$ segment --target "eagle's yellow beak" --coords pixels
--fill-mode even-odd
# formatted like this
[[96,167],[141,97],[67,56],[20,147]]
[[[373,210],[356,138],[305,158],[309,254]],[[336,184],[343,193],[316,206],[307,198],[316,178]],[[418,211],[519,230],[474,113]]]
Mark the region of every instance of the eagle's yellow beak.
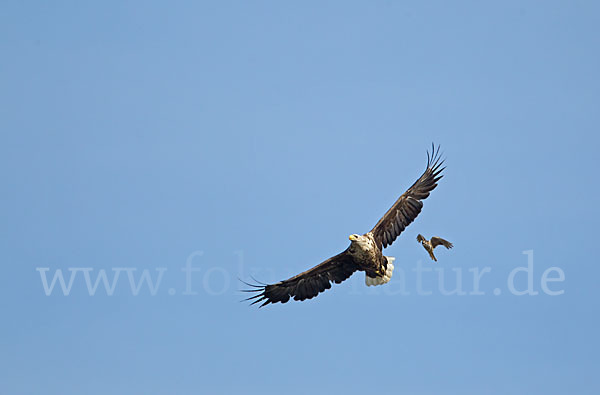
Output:
[[353,234],[352,233],[349,237],[349,240],[352,241],[356,240],[358,238]]

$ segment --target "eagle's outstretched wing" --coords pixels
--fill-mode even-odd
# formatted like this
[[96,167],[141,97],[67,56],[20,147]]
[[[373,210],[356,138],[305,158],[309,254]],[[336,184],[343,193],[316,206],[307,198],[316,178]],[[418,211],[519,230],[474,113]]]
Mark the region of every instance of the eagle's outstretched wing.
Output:
[[422,209],[423,203],[420,201],[427,198],[432,190],[437,186],[437,182],[444,176],[441,173],[445,167],[441,167],[443,163],[439,156],[439,147],[432,146],[432,153],[428,155],[427,168],[420,178],[402,195],[398,199],[379,221],[371,231],[380,248],[384,248],[392,244],[393,242],[408,225],[413,222]]
[[285,303],[291,298],[298,301],[302,301],[306,299],[311,299],[327,289],[331,288],[331,282],[340,283],[350,277],[358,268],[350,254],[346,250],[337,255],[326,260],[320,264],[308,270],[289,279],[270,285],[262,285],[246,284],[256,289],[244,290],[244,292],[255,292],[259,293],[245,300],[251,300],[255,299],[252,304],[263,302],[260,307],[264,306],[270,303]]
[[425,237],[420,234],[418,234],[417,237],[417,241],[420,243],[424,241],[426,241]]
[[442,245],[448,249],[452,248],[453,246],[453,244],[446,240],[439,237],[432,237],[431,240],[432,247],[434,248],[439,245]]

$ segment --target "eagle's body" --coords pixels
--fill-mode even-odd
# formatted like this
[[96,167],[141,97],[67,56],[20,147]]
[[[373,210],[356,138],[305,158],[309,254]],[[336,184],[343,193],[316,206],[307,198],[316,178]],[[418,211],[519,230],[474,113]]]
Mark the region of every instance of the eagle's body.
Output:
[[354,234],[349,237],[352,242],[347,251],[352,258],[359,270],[365,272],[365,281],[367,286],[384,284],[390,280],[394,267],[393,262],[395,258],[383,256],[382,252],[371,232],[361,236]]
[[428,154],[427,168],[420,178],[403,194],[396,201],[378,222],[372,230],[360,236],[356,234],[350,235],[351,244],[346,250],[326,260],[313,268],[288,279],[274,284],[255,285],[247,284],[255,288],[245,292],[258,292],[247,300],[255,299],[252,304],[262,302],[261,307],[270,303],[286,303],[291,298],[300,301],[313,298],[325,290],[331,288],[331,283],[340,283],[348,278],[356,271],[365,271],[365,281],[367,285],[379,285],[387,283],[391,278],[394,267],[393,262],[395,258],[383,256],[382,250],[390,245],[419,214],[423,205],[422,200],[426,199],[442,177],[441,173],[443,161],[439,157],[439,150],[434,147],[431,156]]
[[372,277],[375,277],[385,268],[386,264],[381,251],[378,247],[371,233],[366,234],[361,236],[354,234],[349,237],[352,242],[348,250],[349,253],[359,268],[361,270]]
[[429,253],[431,260],[438,262],[434,254],[434,250],[438,245],[442,245],[448,249],[452,248],[453,244],[448,241],[443,239],[439,237],[432,237],[431,240],[428,240],[420,234],[417,237],[417,241],[421,243],[425,249]]

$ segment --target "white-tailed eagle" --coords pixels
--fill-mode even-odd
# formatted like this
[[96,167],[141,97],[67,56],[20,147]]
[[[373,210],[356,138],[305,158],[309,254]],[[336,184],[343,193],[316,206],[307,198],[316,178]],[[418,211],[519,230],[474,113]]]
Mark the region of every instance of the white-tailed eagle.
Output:
[[258,285],[245,283],[253,289],[243,291],[257,293],[246,300],[253,300],[252,304],[261,303],[261,307],[271,303],[285,303],[292,299],[299,301],[313,298],[327,289],[331,288],[331,283],[341,283],[357,271],[365,271],[365,281],[368,286],[385,284],[390,280],[394,268],[393,263],[395,258],[384,256],[382,250],[392,244],[408,225],[412,223],[421,211],[423,205],[422,200],[426,199],[442,177],[441,173],[445,168],[439,154],[439,147],[432,146],[431,154],[427,153],[428,160],[426,169],[419,179],[403,194],[399,198],[377,223],[371,231],[362,235],[354,234],[349,236],[351,243],[346,250],[326,260],[313,268],[288,279],[274,284],[266,284]]

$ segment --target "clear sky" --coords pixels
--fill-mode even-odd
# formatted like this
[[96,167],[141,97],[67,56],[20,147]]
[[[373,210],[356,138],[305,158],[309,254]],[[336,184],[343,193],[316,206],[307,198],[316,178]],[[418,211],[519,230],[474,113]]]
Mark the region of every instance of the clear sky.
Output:
[[[597,255],[600,76],[600,4],[593,1],[476,1],[150,2],[4,1],[0,7],[0,175],[1,179],[0,384],[1,394],[366,394],[600,394],[598,263]],[[311,301],[258,308],[242,303],[238,278],[274,282],[299,273],[346,248],[349,234],[367,232],[400,194],[422,173],[431,142],[440,143],[448,166],[438,187],[425,202],[421,215],[385,253],[397,257],[395,275],[387,286],[366,289],[362,272]],[[414,238],[419,234],[444,236],[455,244],[453,251],[436,250],[440,262],[434,264]],[[108,291],[100,279],[95,293],[90,291],[101,272],[107,275]],[[153,285],[137,283],[145,272]],[[482,275],[474,290],[474,274]]]

